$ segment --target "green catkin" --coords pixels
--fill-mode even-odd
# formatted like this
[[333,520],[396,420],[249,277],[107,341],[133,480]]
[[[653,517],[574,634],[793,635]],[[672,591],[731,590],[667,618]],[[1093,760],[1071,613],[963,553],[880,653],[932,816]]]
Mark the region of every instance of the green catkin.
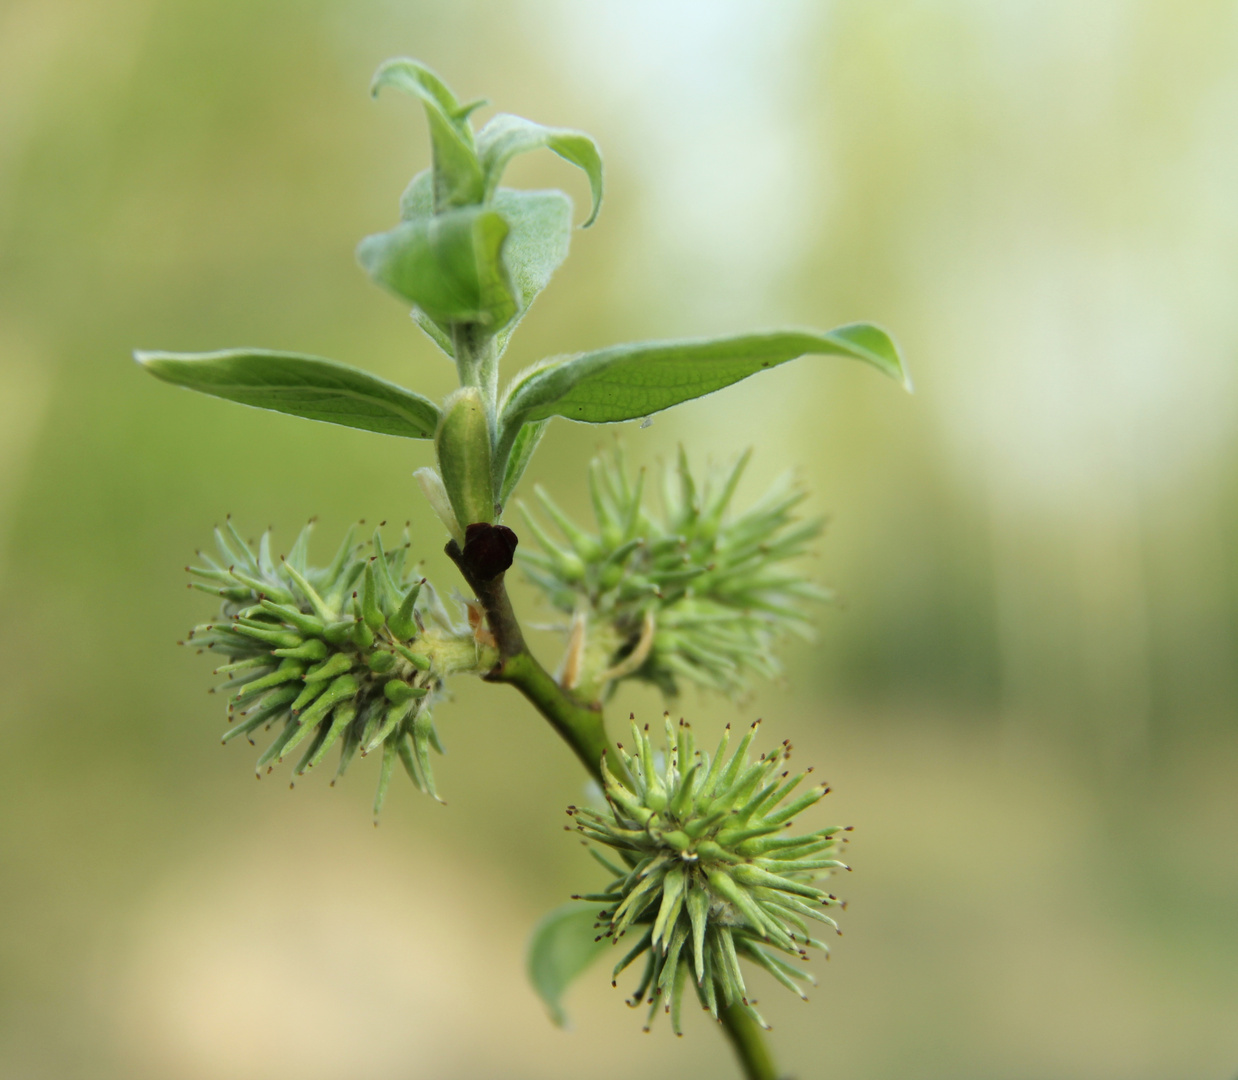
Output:
[[355,724],[350,726],[345,730],[344,738],[336,774],[332,781],[332,785],[344,776],[350,763],[353,759],[360,744],[360,737]]
[[579,528],[541,489],[534,489],[539,506],[567,543],[557,542],[525,506],[521,508],[537,548],[523,547],[517,557],[551,603],[566,614],[587,612],[589,642],[582,685],[603,695],[622,677],[652,682],[672,696],[686,680],[733,696],[747,687],[751,675],[773,676],[779,671],[771,646],[783,633],[808,633],[802,602],[827,599],[827,593],[784,564],[803,555],[822,530],[821,519],[797,523],[792,513],[804,496],[785,481],[768,497],[737,517],[730,510],[750,453],[745,453],[732,468],[697,485],[681,447],[676,464],[662,470],[662,516],[656,516],[643,506],[644,471],[631,484],[620,454],[590,462],[589,487],[597,534]]
[[362,752],[364,756],[381,746],[403,721],[408,713],[410,706],[406,703],[388,705],[385,711],[382,723],[366,742]]
[[326,643],[318,638],[309,638],[297,647],[289,649],[273,649],[273,655],[292,659],[302,659],[314,662],[321,660],[329,655],[329,649]]
[[425,781],[417,769],[412,748],[406,734],[401,734],[396,743],[399,759],[407,774],[419,791],[426,791]]
[[[330,736],[331,726],[327,724],[322,724],[315,727],[314,736],[293,769],[294,775],[299,776],[303,775],[310,762]],[[286,748],[286,754],[290,748]]]
[[384,746],[380,769],[380,775],[373,805],[373,813],[376,824],[383,806],[392,775],[397,753],[396,741],[392,740]]
[[229,696],[229,715],[237,720],[223,736],[224,743],[276,723],[279,732],[258,760],[260,771],[299,750],[294,774],[301,775],[319,765],[329,750],[340,744],[339,778],[355,754],[384,749],[376,814],[382,803],[395,757],[407,752],[414,783],[434,794],[428,751],[442,749],[430,715],[447,673],[469,669],[459,658],[473,656],[480,671],[490,658],[482,656],[467,625],[454,623],[434,597],[433,632],[422,631],[418,598],[434,596],[422,577],[404,577],[405,545],[388,557],[377,532],[371,546],[356,543],[351,529],[328,566],[317,570],[308,564],[308,525],[285,558],[272,559],[269,534],[264,534],[254,551],[229,520],[216,534],[221,562],[199,555],[205,565],[189,570],[223,600],[218,619],[193,629],[187,643],[229,658],[215,672],[228,678],[217,690]]
[[355,657],[345,652],[338,652],[333,654],[321,663],[307,670],[302,678],[307,682],[328,680],[351,670],[355,662]]
[[303,772],[304,768],[317,766],[334,744],[348,728],[355,718],[357,709],[354,702],[342,702],[334,708],[331,724],[323,741],[317,748],[304,767],[298,766],[298,773]]
[[586,898],[607,905],[600,917],[604,935],[616,940],[626,931],[639,929],[640,937],[615,968],[615,978],[641,954],[648,954],[644,973],[629,1004],[639,1004],[649,995],[654,1016],[659,1005],[669,1012],[677,1035],[683,994],[690,978],[702,1005],[716,1017],[721,1005],[749,1004],[740,959],[755,963],[802,998],[813,977],[780,958],[805,959],[809,948],[826,949],[808,934],[805,917],[835,925],[819,908],[838,901],[818,886],[820,879],[846,865],[835,857],[845,840],[833,826],[798,837],[778,836],[795,813],[817,801],[827,789],[822,785],[779,810],[797,782],[785,782],[789,743],[753,762],[748,759],[760,722],[751,725],[732,752],[727,730],[712,759],[698,752],[688,724],[672,725],[666,717],[665,753],[656,754],[646,728],[632,724],[633,753],[624,755],[631,785],[622,784],[602,762],[608,812],[573,806],[576,829],[587,839],[612,849],[615,860],[600,860],[612,876],[607,887]]

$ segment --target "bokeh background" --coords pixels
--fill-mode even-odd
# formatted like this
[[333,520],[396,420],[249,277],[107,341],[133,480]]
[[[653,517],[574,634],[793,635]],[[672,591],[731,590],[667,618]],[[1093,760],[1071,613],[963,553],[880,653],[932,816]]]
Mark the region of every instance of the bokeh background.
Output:
[[[359,762],[342,786],[253,779],[250,748],[216,744],[223,717],[205,663],[173,642],[211,610],[180,569],[226,512],[254,533],[270,522],[284,543],[315,513],[324,555],[349,520],[411,517],[429,574],[450,585],[439,532],[410,481],[428,446],[253,411],[158,385],[129,361],[132,347],[192,350],[254,344],[333,356],[441,396],[453,373],[392,300],[368,284],[351,256],[357,239],[392,224],[403,183],[428,160],[423,118],[413,101],[364,92],[377,62],[402,53],[428,61],[465,97],[596,135],[608,159],[606,206],[513,342],[508,371],[546,355],[627,340],[873,319],[896,331],[918,384],[912,397],[865,368],[805,359],[620,433],[632,460],[650,465],[683,442],[700,461],[758,447],[741,499],[794,466],[832,524],[813,569],[841,598],[821,614],[818,641],[787,648],[787,678],[736,705],[690,692],[675,707],[706,732],[762,714],[835,784],[824,816],[856,825],[844,932],[810,1007],[770,987],[763,997],[784,1066],[801,1078],[1232,1078],[1238,1071],[1238,571],[1238,141],[1238,14],[1231,3],[1088,0],[916,3],[314,0],[1,0],[0,47],[0,1074],[7,1078],[362,1079],[730,1076],[724,1044],[695,1014],[685,1039],[644,1034],[599,969],[570,995],[574,1031],[555,1031],[522,979],[523,940],[539,914],[595,879],[593,864],[559,826],[582,789],[575,761],[513,692],[466,683],[441,715],[443,808],[398,783],[377,830],[369,823],[374,763]],[[582,461],[615,433],[558,422],[530,474],[583,512]],[[587,195],[574,170],[544,154],[519,160],[509,178]],[[611,715],[660,713],[657,696],[625,691]],[[516,600],[531,621],[547,617],[526,589]]]

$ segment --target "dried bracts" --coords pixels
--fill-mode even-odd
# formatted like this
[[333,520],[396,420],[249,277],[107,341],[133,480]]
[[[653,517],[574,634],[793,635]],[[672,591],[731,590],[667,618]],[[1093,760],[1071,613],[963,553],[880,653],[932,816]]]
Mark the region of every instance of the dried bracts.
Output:
[[222,598],[219,618],[195,628],[185,642],[226,658],[215,673],[228,679],[215,690],[226,695],[230,725],[223,742],[269,730],[275,734],[257,761],[258,775],[291,757],[296,776],[319,764],[336,745],[340,751],[336,776],[342,775],[356,755],[380,754],[382,766],[373,810],[381,809],[397,758],[418,788],[436,796],[429,749],[441,750],[430,711],[447,674],[489,666],[488,651],[466,627],[454,624],[428,582],[406,565],[409,541],[387,553],[378,530],[367,543],[355,542],[352,528],[328,567],[314,568],[308,564],[308,544],[312,523],[304,528],[286,557],[272,557],[269,531],[254,546],[244,541],[229,519],[224,530],[215,530],[220,560],[198,553],[202,565],[189,568],[194,587]]
[[695,748],[691,728],[681,720],[676,729],[666,717],[666,752],[655,754],[647,731],[632,725],[633,752],[620,751],[630,786],[603,764],[608,812],[570,807],[582,835],[613,850],[618,860],[598,859],[615,876],[603,892],[578,898],[600,903],[599,930],[621,948],[630,941],[614,971],[615,978],[634,961],[643,958],[643,970],[630,1005],[648,999],[650,1021],[662,1005],[678,1034],[685,986],[692,984],[703,1007],[717,1017],[721,1009],[737,1003],[751,1005],[739,960],[750,960],[804,999],[802,984],[814,979],[794,962],[808,959],[810,947],[829,951],[814,935],[814,922],[838,930],[827,910],[841,902],[817,883],[837,869],[849,869],[838,857],[845,829],[832,826],[801,835],[787,835],[795,817],[829,792],[822,783],[796,794],[811,769],[791,777],[786,767],[791,752],[788,744],[752,763],[748,754],[760,723],[754,723],[728,758],[729,727],[712,759]]

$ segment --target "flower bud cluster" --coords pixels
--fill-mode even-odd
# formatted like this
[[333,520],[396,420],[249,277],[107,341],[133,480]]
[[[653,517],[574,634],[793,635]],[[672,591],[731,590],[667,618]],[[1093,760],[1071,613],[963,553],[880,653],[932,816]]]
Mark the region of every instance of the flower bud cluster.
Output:
[[573,616],[564,666],[565,683],[590,697],[604,695],[623,677],[656,683],[667,695],[677,694],[682,679],[732,695],[742,690],[751,674],[773,676],[779,669],[771,650],[776,639],[787,630],[807,635],[809,622],[800,606],[803,601],[828,599],[828,593],[785,564],[803,554],[823,528],[822,519],[797,522],[792,512],[806,495],[784,481],[744,514],[730,515],[731,502],[751,452],[746,452],[732,468],[697,485],[681,447],[677,467],[663,469],[660,518],[645,505],[644,470],[631,480],[618,450],[612,460],[592,460],[589,481],[597,532],[581,529],[538,487],[536,497],[567,543],[555,541],[527,509],[520,507],[541,552],[523,548],[517,557],[556,608]]
[[329,566],[317,570],[306,563],[312,521],[300,534],[287,557],[272,559],[269,530],[254,547],[244,541],[230,520],[215,533],[221,561],[197,553],[205,565],[189,568],[194,587],[222,598],[220,617],[193,630],[185,642],[228,658],[214,673],[228,677],[215,691],[227,694],[230,726],[222,741],[274,728],[277,734],[256,762],[259,776],[296,751],[295,776],[319,764],[337,743],[341,746],[337,777],[343,774],[355,755],[381,751],[381,770],[373,811],[378,815],[398,758],[418,789],[437,797],[429,750],[442,751],[429,709],[441,690],[443,677],[456,671],[483,670],[491,661],[468,628],[453,624],[428,582],[405,569],[408,541],[392,552],[385,552],[379,530],[368,543],[355,543],[352,528]]
[[662,1004],[678,1035],[684,987],[691,980],[701,1005],[717,1019],[720,1009],[738,1003],[751,1005],[739,959],[749,959],[806,1001],[801,983],[813,978],[778,954],[806,961],[809,948],[829,949],[811,935],[809,920],[838,928],[825,910],[841,902],[814,884],[836,869],[850,869],[836,857],[845,829],[830,827],[797,836],[785,834],[795,817],[829,792],[821,783],[787,801],[812,769],[790,778],[784,767],[792,754],[789,743],[751,763],[748,752],[761,722],[754,723],[728,759],[729,725],[712,760],[695,748],[691,727],[681,720],[676,730],[667,714],[665,762],[657,761],[648,733],[632,723],[633,753],[619,752],[632,787],[617,778],[604,760],[603,772],[609,812],[571,807],[579,831],[588,839],[611,848],[619,857],[619,866],[598,857],[615,877],[601,893],[577,898],[602,903],[598,926],[614,944],[630,932],[636,941],[614,968],[614,977],[643,955],[644,969],[630,1005],[649,1000],[649,1022]]

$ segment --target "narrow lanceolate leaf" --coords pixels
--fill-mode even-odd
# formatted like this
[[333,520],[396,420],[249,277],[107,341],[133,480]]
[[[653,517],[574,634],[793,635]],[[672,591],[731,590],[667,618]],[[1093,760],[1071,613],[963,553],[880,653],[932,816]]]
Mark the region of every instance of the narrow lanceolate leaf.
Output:
[[535,990],[546,1005],[555,1023],[561,1027],[566,1025],[567,1017],[560,1003],[568,986],[606,949],[606,942],[599,941],[596,927],[600,907],[594,903],[588,905],[577,902],[556,909],[543,918],[534,930],[529,943],[527,959],[528,976]]
[[371,92],[375,97],[384,86],[392,86],[419,98],[423,103],[430,129],[433,153],[433,185],[435,208],[439,210],[478,203],[482,200],[485,184],[467,115],[482,102],[461,105],[439,77],[423,65],[408,58],[397,58],[381,64],[372,81]]
[[511,426],[559,415],[582,422],[603,423],[636,419],[718,390],[763,370],[809,354],[842,356],[862,361],[909,385],[897,346],[885,332],[869,324],[850,324],[825,333],[806,331],[776,331],[716,339],[626,344],[556,360],[517,376],[508,392],[502,416],[504,438]]
[[420,309],[439,325],[454,322],[479,324],[495,333],[517,313],[517,296],[500,253],[510,228],[502,214],[484,207],[471,206],[403,222],[394,229],[364,238],[357,250],[358,261],[377,283]]
[[198,354],[135,351],[135,359],[159,379],[190,389],[247,405],[370,431],[412,438],[433,438],[439,419],[439,408],[425,397],[359,369],[318,357],[258,349],[240,349]]
[[477,151],[484,174],[486,197],[491,197],[497,188],[507,164],[514,156],[542,148],[549,149],[585,172],[589,180],[592,198],[591,214],[582,227],[588,227],[595,220],[600,208],[603,191],[602,161],[599,149],[591,137],[581,132],[565,129],[550,128],[510,114],[498,114],[482,128],[477,137]]
[[499,500],[500,506],[505,505],[521,479],[550,421],[541,421],[523,425],[517,434],[509,455],[503,467],[503,477],[501,482]]

